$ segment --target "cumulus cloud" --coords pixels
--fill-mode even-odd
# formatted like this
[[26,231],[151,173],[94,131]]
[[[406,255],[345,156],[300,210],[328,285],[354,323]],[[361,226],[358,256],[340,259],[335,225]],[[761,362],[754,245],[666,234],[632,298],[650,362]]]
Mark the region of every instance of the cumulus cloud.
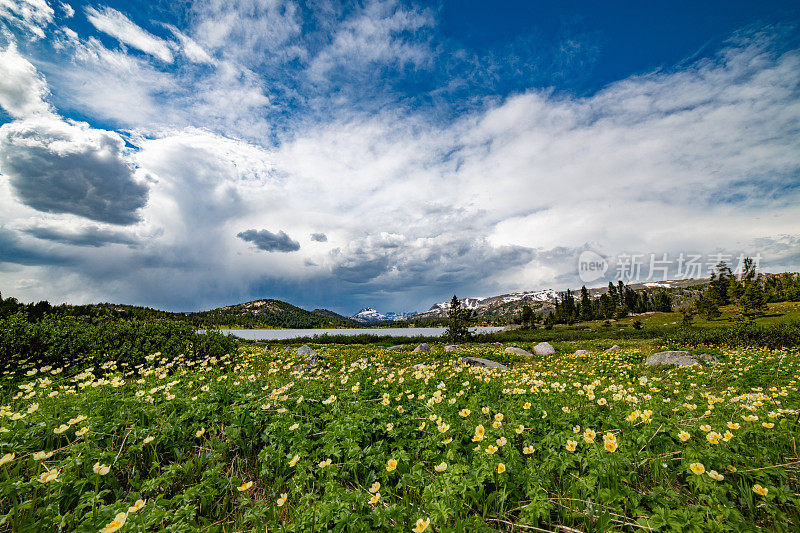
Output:
[[0,52],[0,106],[4,109],[13,117],[22,117],[47,113],[50,109],[44,98],[48,95],[48,89],[45,81],[38,73],[34,66],[18,52],[16,44],[12,40],[4,51]]
[[269,252],[293,252],[300,249],[300,244],[296,241],[292,239],[282,230],[277,233],[273,233],[267,230],[260,230],[250,229],[237,234],[237,237],[244,241],[253,243],[258,249]]
[[139,220],[138,210],[146,204],[148,187],[135,177],[135,172],[125,155],[125,143],[117,133],[93,128],[84,122],[66,121],[53,116],[24,119],[0,126],[0,171],[7,178],[14,192],[21,202],[39,211],[53,213],[69,213],[97,221],[115,224],[133,224]]
[[326,234],[324,233],[312,233],[311,236],[311,240],[315,242],[327,242],[328,239]]
[[155,57],[166,63],[172,63],[174,59],[170,46],[168,42],[149,33],[133,22],[121,12],[109,7],[105,7],[99,10],[92,7],[86,7],[86,14],[89,21],[96,29],[113,37],[122,43],[137,49]]
[[0,0],[0,17],[13,27],[21,29],[31,34],[35,38],[44,38],[45,34],[44,29],[53,21],[54,11],[49,5],[46,0]]

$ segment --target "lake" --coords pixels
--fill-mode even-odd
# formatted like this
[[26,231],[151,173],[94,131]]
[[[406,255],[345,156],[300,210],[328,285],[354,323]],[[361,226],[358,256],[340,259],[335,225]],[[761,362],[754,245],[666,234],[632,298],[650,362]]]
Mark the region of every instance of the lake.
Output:
[[[220,329],[223,334],[230,334],[248,340],[281,340],[326,335],[342,335],[351,336],[364,334],[368,335],[402,337],[431,337],[442,336],[446,328],[442,327],[429,327],[425,328],[372,328],[350,329]],[[499,331],[503,327],[474,327],[469,330],[474,333],[491,333]]]

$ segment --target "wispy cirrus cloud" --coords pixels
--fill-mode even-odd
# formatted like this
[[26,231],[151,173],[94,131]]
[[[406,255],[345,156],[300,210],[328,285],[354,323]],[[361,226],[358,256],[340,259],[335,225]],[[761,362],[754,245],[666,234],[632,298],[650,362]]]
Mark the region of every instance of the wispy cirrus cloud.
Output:
[[88,6],[85,10],[87,18],[96,29],[113,37],[122,43],[153,56],[166,63],[171,63],[174,59],[172,51],[168,42],[146,31],[132,21],[122,13],[107,6],[100,9]]

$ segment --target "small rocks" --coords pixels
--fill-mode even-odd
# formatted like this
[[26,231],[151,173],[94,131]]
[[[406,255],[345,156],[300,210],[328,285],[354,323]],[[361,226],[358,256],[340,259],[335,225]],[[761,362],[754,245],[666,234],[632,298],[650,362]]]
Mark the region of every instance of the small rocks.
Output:
[[528,357],[533,357],[533,354],[523,349],[516,347],[507,347],[505,350],[506,353],[509,353],[523,356]]
[[714,356],[707,354],[694,355],[686,351],[666,351],[653,354],[646,358],[645,365],[649,366],[666,365],[670,365],[680,367],[692,366],[703,362],[714,364],[718,363],[719,359]]
[[315,353],[313,349],[306,345],[304,345],[297,349],[297,354],[303,356],[307,356],[309,363],[313,364],[317,364],[322,361],[322,357]]
[[457,345],[448,345],[444,347],[444,349],[446,352],[453,351],[460,351],[464,349],[461,346]]
[[492,368],[505,371],[509,369],[504,365],[494,361],[482,358],[472,357],[465,357],[460,359],[461,362],[467,365],[476,367],[485,368]]
[[535,354],[541,356],[551,355],[555,353],[555,349],[547,342],[543,342],[536,345],[533,349]]
[[386,349],[390,350],[397,350],[405,348],[407,346],[404,344],[400,344],[402,345],[397,345],[391,346]]
[[431,348],[430,347],[427,343],[423,343],[419,345],[412,351],[415,353],[420,353],[429,352]]

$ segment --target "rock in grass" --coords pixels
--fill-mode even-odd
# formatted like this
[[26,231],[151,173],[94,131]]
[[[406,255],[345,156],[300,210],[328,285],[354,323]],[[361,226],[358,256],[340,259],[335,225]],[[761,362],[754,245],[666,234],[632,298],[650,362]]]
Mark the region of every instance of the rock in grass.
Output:
[[685,351],[666,351],[653,354],[646,358],[645,365],[649,366],[672,365],[670,366],[683,367],[692,366],[698,364],[698,359],[690,353]]
[[461,358],[461,362],[470,366],[485,368],[493,368],[505,371],[509,369],[506,366],[500,363],[490,360],[482,358],[472,357],[465,357]]
[[407,346],[404,344],[400,344],[402,345],[396,345],[386,348],[389,350],[397,350],[405,348]]
[[547,342],[543,342],[536,345],[533,349],[535,354],[541,356],[551,355],[555,353],[555,349]]
[[445,351],[460,351],[464,349],[461,346],[457,345],[448,345],[444,347]]
[[575,356],[586,355],[590,354],[590,352],[586,350],[580,349],[581,350],[576,350],[573,355]]
[[317,354],[307,345],[304,345],[297,349],[297,354],[302,356],[306,356],[310,364],[316,364],[322,361],[322,357]]
[[415,353],[419,353],[428,352],[430,351],[430,347],[427,343],[423,343],[419,345],[412,351]]
[[621,348],[620,346],[615,344],[610,348],[607,350],[605,351],[611,351],[620,350]]
[[533,357],[533,354],[523,349],[516,347],[507,347],[505,350],[506,353],[509,353],[523,356],[528,357]]

